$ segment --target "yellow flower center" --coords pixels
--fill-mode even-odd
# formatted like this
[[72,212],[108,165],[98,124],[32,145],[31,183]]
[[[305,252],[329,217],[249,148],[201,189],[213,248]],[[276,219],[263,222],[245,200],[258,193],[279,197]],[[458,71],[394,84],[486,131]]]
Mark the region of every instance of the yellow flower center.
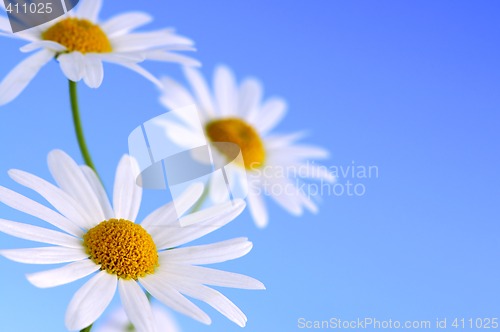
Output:
[[69,52],[77,51],[83,53],[107,53],[112,51],[112,46],[107,36],[99,26],[85,19],[71,18],[67,18],[55,24],[42,33],[42,39],[56,42],[66,47]]
[[[244,162],[244,167],[247,169],[257,168],[263,166],[266,155],[264,145],[257,131],[250,125],[244,121],[238,118],[226,118],[209,122],[206,126],[206,132],[209,138],[213,142],[230,142],[239,146],[241,150]],[[223,154],[228,157],[231,155],[230,151],[226,151],[222,146],[217,146],[217,149]]]
[[153,273],[158,265],[158,255],[156,246],[150,234],[141,226],[130,221],[122,219],[111,219],[102,222],[88,231],[83,237],[83,243],[87,253],[92,261],[101,266],[101,270],[105,270],[109,273],[114,274],[123,279],[137,279]]

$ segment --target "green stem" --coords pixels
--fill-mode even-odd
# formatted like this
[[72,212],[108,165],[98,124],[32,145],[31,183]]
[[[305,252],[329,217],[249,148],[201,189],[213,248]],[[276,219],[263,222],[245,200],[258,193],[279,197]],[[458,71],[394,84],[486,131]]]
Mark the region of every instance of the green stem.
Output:
[[190,211],[190,213],[194,213],[199,211],[205,202],[208,197],[209,191],[209,184],[205,185],[204,190],[202,194],[198,200],[192,207]]
[[129,322],[127,326],[125,327],[125,331],[128,332],[134,332],[136,331],[134,326],[133,324]]
[[91,323],[91,325],[81,330],[80,332],[90,332],[92,328],[93,325]]
[[85,139],[79,110],[77,91],[77,83],[68,79],[69,83],[69,89],[71,105],[73,121],[74,127],[78,142],[79,147],[83,158],[86,164],[87,165],[94,170],[95,173],[98,174],[88,149]]
[[[80,117],[78,101],[77,90],[77,83],[68,79],[69,84],[69,88],[71,107],[74,127],[78,142],[79,147],[83,158],[85,162],[97,175],[99,177],[87,147],[83,131],[83,129]],[[93,324],[81,330],[80,332],[90,332],[92,328]]]

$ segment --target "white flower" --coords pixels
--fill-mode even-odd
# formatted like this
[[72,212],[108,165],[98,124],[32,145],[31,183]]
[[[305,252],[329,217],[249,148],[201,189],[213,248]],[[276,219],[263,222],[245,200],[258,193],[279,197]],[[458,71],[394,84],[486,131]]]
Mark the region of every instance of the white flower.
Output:
[[[238,325],[244,326],[247,318],[234,304],[219,292],[205,285],[251,289],[264,289],[263,283],[246,276],[217,270],[197,265],[217,263],[241,257],[251,250],[253,244],[245,238],[238,238],[213,244],[179,248],[183,244],[199,238],[228,223],[241,213],[245,205],[243,201],[214,208],[195,224],[185,227],[180,226],[172,203],[159,208],[144,219],[141,224],[134,223],[141,203],[142,189],[136,185],[134,174],[137,165],[133,159],[127,156],[123,157],[118,166],[115,180],[112,205],[95,173],[86,166],[78,166],[70,157],[60,150],[54,150],[48,156],[49,169],[58,187],[32,174],[18,170],[9,171],[10,177],[18,183],[35,191],[46,199],[56,210],[51,209],[4,187],[0,187],[0,201],[11,207],[41,219],[62,230],[62,232],[31,225],[0,219],[0,231],[23,239],[55,245],[39,248],[1,250],[0,254],[7,258],[18,262],[32,264],[49,264],[70,263],[62,267],[28,275],[28,281],[41,288],[63,285],[94,274],[74,295],[68,306],[65,321],[69,330],[80,330],[93,323],[102,314],[113,298],[117,287],[127,315],[138,331],[156,331],[153,321],[151,307],[141,285],[154,297],[166,305],[205,324],[212,323],[208,315],[187,299],[184,295],[206,302]],[[203,184],[191,186],[176,203],[177,212],[181,214],[189,210],[202,194]]]
[[[164,90],[160,100],[164,106],[172,110],[176,110],[195,103],[199,111],[206,138],[211,142],[231,142],[240,146],[244,162],[239,171],[231,171],[231,166],[226,168],[229,178],[242,176],[241,168],[244,167],[249,184],[248,201],[251,213],[258,227],[265,227],[268,222],[268,214],[263,195],[271,196],[278,204],[293,215],[301,215],[305,209],[315,213],[318,209],[309,194],[300,189],[298,185],[302,179],[316,179],[322,181],[332,182],[336,179],[325,167],[309,162],[313,160],[328,157],[328,152],[322,148],[296,143],[303,135],[299,133],[284,135],[270,134],[276,125],[282,120],[286,112],[286,104],[284,100],[275,97],[262,101],[262,87],[259,81],[252,78],[246,79],[238,86],[233,74],[229,68],[221,66],[215,70],[212,95],[205,80],[197,70],[185,67],[185,74],[191,86],[192,94],[180,84],[169,78],[162,79]],[[174,143],[188,147],[191,143],[190,137],[196,135],[196,126],[192,126],[184,120],[179,123],[161,120],[156,123],[165,127],[166,134]],[[215,201],[222,201],[226,192],[222,186],[210,186],[211,198]],[[224,151],[219,151],[219,158],[224,155]]]
[[[115,63],[138,73],[160,86],[161,84],[155,77],[138,64],[145,60],[150,60],[174,62],[186,65],[200,65],[197,61],[185,56],[173,52],[173,51],[194,50],[192,41],[176,34],[171,29],[167,29],[148,32],[131,32],[135,29],[151,21],[151,15],[139,12],[132,12],[118,15],[104,22],[97,20],[103,0],[81,0],[78,8],[48,23],[13,34],[7,18],[0,15],[0,35],[24,40],[30,43],[20,48],[22,52],[37,51],[17,65],[0,84],[0,105],[4,105],[17,97],[21,93],[42,67],[52,59],[56,57],[64,74],[68,79],[76,82],[82,79],[90,88],[96,88],[100,86],[104,77],[103,62]],[[5,10],[2,0],[1,5]]]
[[[95,332],[130,332],[135,331],[130,329],[130,323],[124,310],[121,306],[120,308],[114,311],[106,321],[102,325],[92,329]],[[178,325],[173,316],[169,312],[165,310],[161,307],[153,303],[152,308],[152,312],[155,326],[158,332],[180,332],[181,330]]]

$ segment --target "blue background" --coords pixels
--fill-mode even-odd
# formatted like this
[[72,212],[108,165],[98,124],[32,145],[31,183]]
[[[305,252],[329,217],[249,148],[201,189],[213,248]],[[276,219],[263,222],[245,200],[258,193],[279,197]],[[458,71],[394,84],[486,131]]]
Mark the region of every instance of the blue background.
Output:
[[[234,69],[239,79],[251,75],[264,81],[266,96],[281,95],[289,102],[289,114],[277,130],[282,133],[306,129],[310,132],[306,142],[321,145],[332,153],[326,165],[377,165],[379,178],[358,180],[366,186],[365,196],[323,196],[319,214],[294,218],[270,202],[270,226],[264,230],[256,229],[247,211],[231,225],[201,240],[200,244],[245,235],[254,242],[254,250],[244,258],[219,265],[224,269],[251,275],[265,282],[268,291],[223,290],[249,317],[246,331],[296,331],[298,319],[319,320],[374,317],[380,320],[427,320],[500,316],[500,225],[500,157],[500,92],[499,1],[386,1],[269,1],[197,1],[177,1],[119,2],[105,1],[101,19],[129,10],[142,10],[154,14],[155,20],[148,28],[173,27],[196,42],[203,73],[211,79],[214,66],[223,62]],[[23,169],[47,178],[46,155],[53,148],[62,148],[81,162],[71,124],[66,82],[56,63],[47,65],[18,99],[0,109],[0,184],[35,197],[9,179],[5,172],[11,168]],[[107,64],[103,86],[96,91],[80,85],[83,119],[90,149],[108,188],[112,187],[115,168],[120,156],[127,151],[127,135],[139,124],[166,111],[157,102],[158,93],[153,85],[128,70]],[[83,281],[43,291],[28,284],[23,274],[45,268],[12,263],[1,257],[0,316],[3,331],[64,331],[64,314],[68,301]],[[214,319],[210,328],[177,314],[183,331],[238,331],[242,330],[206,305],[201,305]],[[24,56],[17,50],[23,43],[3,38],[1,42],[0,77],[4,77]],[[142,217],[167,200],[167,193],[149,192],[141,211]],[[182,80],[180,69],[176,65],[149,63],[145,66],[157,75],[168,74]],[[33,244],[1,234],[0,248],[26,247]],[[5,206],[0,206],[1,218],[37,222]]]

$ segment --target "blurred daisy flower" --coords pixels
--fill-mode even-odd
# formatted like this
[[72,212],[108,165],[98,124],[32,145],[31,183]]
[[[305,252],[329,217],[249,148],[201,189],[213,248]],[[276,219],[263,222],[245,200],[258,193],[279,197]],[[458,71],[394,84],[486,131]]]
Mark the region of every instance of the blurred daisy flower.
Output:
[[[37,51],[17,65],[4,79],[0,84],[0,105],[4,105],[16,98],[36,75],[40,69],[52,59],[56,58],[64,75],[70,80],[77,82],[82,79],[90,88],[97,88],[102,84],[104,74],[102,62],[108,62],[120,65],[138,73],[159,86],[160,82],[150,73],[138,64],[146,60],[151,60],[173,62],[189,66],[200,65],[197,61],[185,56],[173,52],[176,51],[194,50],[192,41],[184,37],[178,35],[171,29],[158,30],[149,32],[133,32],[133,30],[151,21],[151,15],[139,12],[131,12],[115,16],[104,22],[97,20],[103,0],[81,0],[78,8],[48,23],[13,34],[6,16],[0,16],[0,35],[20,39],[30,43],[20,48],[23,53]],[[3,0],[0,5],[5,10]]]
[[[121,306],[118,310],[113,311],[103,324],[93,329],[96,332],[130,332],[137,331],[131,324],[128,319],[126,313]],[[156,331],[161,332],[180,332],[181,330],[172,315],[161,307],[153,303],[152,307],[153,323],[156,328]]]
[[56,182],[57,186],[29,173],[18,170],[9,171],[10,177],[16,182],[37,192],[55,208],[54,210],[4,187],[0,187],[0,201],[13,208],[31,215],[47,222],[61,231],[0,219],[0,231],[23,239],[55,245],[37,248],[0,250],[1,255],[14,261],[30,264],[52,264],[69,263],[62,267],[27,275],[28,280],[34,285],[43,288],[60,286],[94,274],[74,295],[67,308],[65,322],[68,330],[80,330],[90,325],[99,318],[114,297],[117,288],[128,318],[138,331],[156,331],[151,306],[142,287],[162,303],[205,324],[211,324],[209,316],[189,300],[184,295],[206,302],[236,324],[242,326],[246,325],[246,317],[237,306],[219,292],[205,285],[249,289],[264,289],[264,285],[255,279],[242,275],[199,266],[203,264],[219,263],[244,256],[251,250],[253,244],[245,238],[238,238],[212,244],[178,248],[184,244],[197,239],[227,224],[240,214],[246,204],[240,200],[231,204],[216,206],[201,214],[196,223],[181,228],[177,218],[177,213],[186,213],[203,193],[203,184],[192,185],[176,202],[176,208],[170,203],[149,214],[140,224],[135,223],[141,203],[142,189],[135,184],[137,165],[132,157],[124,156],[118,166],[115,180],[112,205],[95,173],[86,166],[78,166],[73,159],[60,150],[54,150],[48,156],[49,169]]
[[[316,179],[322,181],[332,182],[336,179],[327,169],[309,161],[328,157],[328,152],[319,147],[296,143],[303,135],[299,133],[283,135],[270,133],[285,116],[287,106],[283,99],[275,97],[262,101],[263,87],[257,79],[249,78],[238,85],[232,72],[229,68],[222,66],[215,70],[212,94],[200,72],[191,68],[185,68],[185,74],[191,86],[192,93],[185,89],[182,85],[170,78],[164,78],[161,100],[162,104],[169,109],[174,110],[193,104],[197,107],[205,134],[209,142],[229,142],[237,144],[240,148],[244,163],[234,167],[226,167],[228,178],[241,177],[244,173],[248,181],[248,201],[251,214],[258,227],[265,227],[268,223],[268,212],[263,196],[267,195],[291,214],[298,216],[306,209],[314,213],[318,211],[309,194],[299,188],[299,182],[305,179]],[[196,127],[184,122],[177,123],[162,120],[156,124],[164,127],[166,135],[177,144],[189,146],[190,142],[189,138],[196,134]],[[220,186],[209,186],[212,201],[224,201],[226,192]],[[220,149],[214,153],[213,159],[231,155]],[[237,167],[244,168],[245,172],[234,169]]]

